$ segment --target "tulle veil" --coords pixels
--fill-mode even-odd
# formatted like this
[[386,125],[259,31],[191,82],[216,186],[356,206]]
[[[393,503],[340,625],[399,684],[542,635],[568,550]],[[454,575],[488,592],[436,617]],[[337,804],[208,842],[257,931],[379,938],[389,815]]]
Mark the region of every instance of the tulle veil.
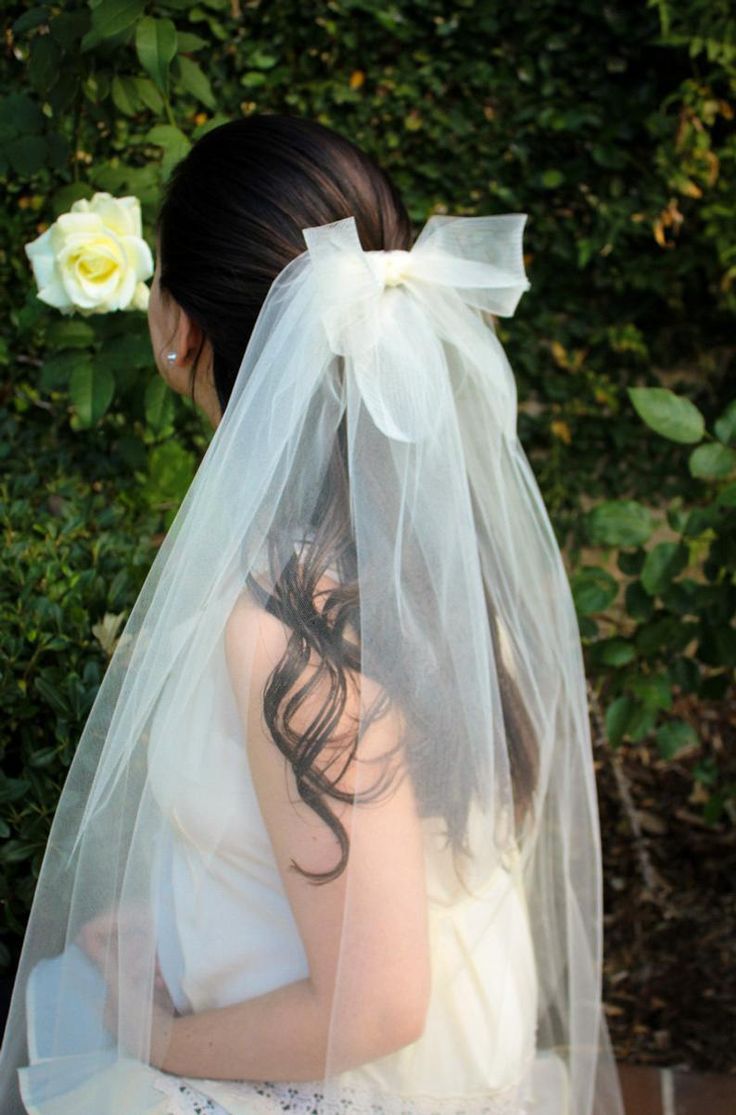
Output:
[[[85,725],[55,815],[26,933],[0,1059],[1,1110],[49,1115],[164,1115],[169,1079],[149,1061],[151,1036],[162,1011],[206,1010],[257,995],[309,973],[270,854],[248,766],[253,721],[242,716],[226,654],[228,625],[243,600],[289,627],[280,579],[311,551],[316,525],[329,517],[330,465],[339,437],[351,484],[349,542],[329,556],[333,584],[353,589],[342,651],[360,695],[353,800],[348,802],[349,838],[339,952],[322,1072],[312,1081],[275,1080],[256,1093],[246,1081],[187,1078],[236,1115],[279,1110],[333,1112],[518,1115],[624,1115],[602,1000],[602,896],[600,832],[580,636],[566,573],[543,500],[516,430],[517,388],[492,315],[510,317],[529,285],[521,252],[526,213],[479,217],[432,215],[408,252],[363,251],[353,217],[302,230],[307,248],[275,277],[245,352],[231,398],[129,616]],[[366,924],[366,887],[354,864],[370,860],[383,795],[370,802],[388,738],[415,803],[414,830],[422,850],[432,980],[424,1028],[412,1043],[368,1063],[354,1063],[358,965]],[[228,960],[255,940],[272,942],[273,965],[242,972]],[[157,980],[163,943],[177,938],[179,953],[165,962],[173,1006],[161,1005]],[[227,868],[233,901],[214,922],[208,896]],[[79,946],[80,934],[95,918],[102,934],[101,962],[95,965]],[[313,654],[331,637],[329,600],[314,622]],[[245,655],[242,680],[257,707],[261,697]],[[393,863],[375,861],[376,894]],[[331,800],[305,781],[315,800]]]

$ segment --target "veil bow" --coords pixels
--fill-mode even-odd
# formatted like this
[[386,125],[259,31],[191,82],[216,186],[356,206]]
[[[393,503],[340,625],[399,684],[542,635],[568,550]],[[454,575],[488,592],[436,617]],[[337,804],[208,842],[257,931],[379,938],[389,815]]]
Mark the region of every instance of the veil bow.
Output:
[[[443,337],[450,342],[468,330],[468,315],[462,313],[463,305],[502,316],[512,316],[520,298],[530,285],[523,268],[522,239],[527,214],[509,214],[475,217],[430,216],[410,251],[363,251],[354,217],[303,230],[314,268],[320,313],[332,352],[352,357],[356,383],[376,425],[389,437],[413,442],[431,434],[447,402],[447,368],[440,342]],[[496,396],[499,420],[514,423],[515,390],[512,375],[499,344],[495,360],[484,360],[483,369]],[[466,336],[468,346],[475,340],[487,347],[486,330]],[[421,351],[407,351],[420,339]]]

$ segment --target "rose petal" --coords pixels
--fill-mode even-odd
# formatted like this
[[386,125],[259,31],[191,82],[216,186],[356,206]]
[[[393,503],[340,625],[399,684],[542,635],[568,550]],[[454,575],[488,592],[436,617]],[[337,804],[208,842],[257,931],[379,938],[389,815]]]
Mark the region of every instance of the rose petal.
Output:
[[98,193],[92,198],[92,209],[101,219],[106,227],[110,229],[120,238],[134,235],[140,235],[140,215],[138,199],[134,197],[117,199],[108,194]]
[[48,304],[58,309],[68,309],[72,307],[73,303],[69,296],[67,289],[59,277],[55,276],[48,284],[38,291],[38,298]]
[[154,271],[154,264],[150,247],[144,239],[137,237],[126,237],[122,243],[129,264],[135,272],[137,279],[145,279],[151,277]]
[[103,225],[101,218],[95,213],[72,212],[59,215],[55,223],[57,231],[57,237],[60,232],[65,238],[75,234],[78,236],[98,234],[102,229]]
[[150,288],[142,281],[136,285],[136,287],[132,302],[132,307],[145,311],[147,310],[150,296]]
[[50,283],[57,273],[55,255],[52,244],[51,228],[49,228],[34,240],[25,244],[24,249],[31,264],[37,286],[40,289]]
[[130,269],[126,269],[121,274],[121,281],[116,292],[113,308],[120,310],[126,309],[130,303],[134,293],[137,280],[134,271]]

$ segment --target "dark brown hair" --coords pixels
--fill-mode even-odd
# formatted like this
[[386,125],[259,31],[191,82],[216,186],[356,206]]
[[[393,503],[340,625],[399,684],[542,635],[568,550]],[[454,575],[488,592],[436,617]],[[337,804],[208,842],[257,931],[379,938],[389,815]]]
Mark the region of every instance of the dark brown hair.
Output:
[[[306,249],[302,229],[354,216],[363,250],[412,248],[411,219],[392,180],[369,155],[339,133],[312,120],[294,116],[261,114],[231,121],[208,131],[176,166],[168,182],[158,216],[160,285],[199,326],[212,347],[214,384],[224,412],[248,340],[271,283],[281,270]],[[327,882],[339,876],[348,861],[349,841],[344,827],[329,806],[329,799],[350,800],[318,760],[323,749],[334,742],[334,729],[346,704],[347,678],[361,673],[360,646],[347,637],[347,628],[360,633],[360,608],[351,520],[344,419],[309,523],[311,542],[304,556],[275,564],[279,572],[269,592],[250,577],[248,588],[293,632],[283,657],[270,676],[263,695],[263,715],[273,740],[291,764],[300,796],[332,828],[341,848],[340,860],[330,872],[306,872],[292,861],[292,867],[314,882]],[[462,848],[470,804],[482,774],[470,760],[464,762],[463,743],[449,709],[447,724],[436,724],[436,700],[430,726],[418,700],[417,707],[403,710],[422,744],[409,749],[411,773],[422,815],[443,814],[453,851]],[[538,750],[531,723],[516,685],[501,659],[491,593],[485,589],[500,685],[518,826],[531,805],[537,774]],[[306,732],[289,727],[297,709],[328,679],[329,698]],[[314,598],[318,582],[328,568],[339,569],[341,581],[318,611]],[[388,700],[393,692],[406,697],[399,677],[378,678]],[[305,685],[304,667],[315,652],[321,666]],[[357,733],[345,744],[349,763],[357,747]],[[193,390],[197,360],[189,386]],[[383,703],[368,718],[382,713]]]

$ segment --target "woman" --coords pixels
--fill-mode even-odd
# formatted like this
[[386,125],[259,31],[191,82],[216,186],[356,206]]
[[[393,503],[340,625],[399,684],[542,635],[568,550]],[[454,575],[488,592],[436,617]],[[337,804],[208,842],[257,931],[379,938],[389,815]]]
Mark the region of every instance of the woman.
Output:
[[27,932],[0,1063],[0,1097],[9,1101],[17,1072],[24,1109],[38,1115],[173,1115],[179,1112],[391,1112],[430,1115],[624,1115],[600,997],[600,857],[598,821],[579,637],[567,581],[549,520],[515,431],[514,378],[495,334],[493,314],[511,315],[528,284],[521,259],[522,213],[484,218],[432,217],[413,244],[410,218],[389,176],[352,142],[320,124],[294,117],[252,116],[208,131],[174,170],[158,217],[156,266],[147,313],[157,368],[175,392],[188,391],[214,427],[213,438],[125,627],[84,731],[56,814]]

